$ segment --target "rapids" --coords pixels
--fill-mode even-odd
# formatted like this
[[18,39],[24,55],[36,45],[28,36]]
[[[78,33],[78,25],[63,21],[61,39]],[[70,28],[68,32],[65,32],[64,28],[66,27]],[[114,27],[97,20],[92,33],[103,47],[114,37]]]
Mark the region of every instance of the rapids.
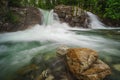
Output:
[[55,53],[55,49],[59,46],[62,45],[67,45],[71,47],[85,47],[90,48],[96,50],[99,54],[101,59],[108,63],[112,69],[113,74],[111,78],[111,80],[120,80],[119,73],[120,75],[120,73],[115,67],[114,69],[114,65],[119,64],[120,64],[120,36],[120,31],[119,27],[118,29],[107,28],[97,19],[95,15],[89,12],[88,13],[91,19],[91,22],[90,27],[94,29],[87,29],[73,28],[69,27],[66,23],[60,23],[58,18],[56,14],[52,12],[54,11],[53,10],[49,11],[39,10],[43,12],[43,24],[41,25],[37,24],[31,28],[23,31],[12,32],[6,33],[1,33],[0,36],[0,80],[9,80],[14,73],[15,75],[15,71],[26,65],[30,64],[33,58],[38,55],[43,56],[43,54],[47,54],[52,55],[50,54]]

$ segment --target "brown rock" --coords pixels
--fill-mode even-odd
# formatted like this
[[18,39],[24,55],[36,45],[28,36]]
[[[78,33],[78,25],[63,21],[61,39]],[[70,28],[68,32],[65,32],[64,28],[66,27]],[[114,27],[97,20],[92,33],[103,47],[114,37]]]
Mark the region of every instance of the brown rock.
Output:
[[96,52],[93,50],[86,48],[71,48],[67,50],[66,59],[67,57],[67,62],[71,72],[75,74],[78,74],[82,72],[88,68],[89,68],[91,64],[92,64],[96,61],[98,56]]
[[67,66],[70,72],[79,80],[101,80],[105,78],[107,76],[111,74],[111,71],[109,66],[99,59],[98,60],[98,55],[96,51],[86,48],[69,48],[65,46],[61,46],[63,47],[59,47],[58,52],[59,55],[64,56],[65,56],[65,60],[67,64]]
[[111,74],[111,71],[109,66],[102,61],[101,60],[97,60],[92,66],[82,73],[77,76],[78,79],[82,79],[78,76],[81,75],[85,76],[82,78],[88,78],[84,80],[101,80],[107,76]]

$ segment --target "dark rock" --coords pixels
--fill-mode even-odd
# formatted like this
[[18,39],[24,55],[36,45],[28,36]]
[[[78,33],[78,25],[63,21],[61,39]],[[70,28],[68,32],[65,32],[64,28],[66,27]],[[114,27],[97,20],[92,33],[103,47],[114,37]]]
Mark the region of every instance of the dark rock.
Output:
[[107,18],[104,18],[100,20],[106,25],[112,27],[120,27],[120,19],[116,20]]
[[54,12],[58,14],[58,18],[59,17],[61,22],[67,22],[70,26],[75,27],[77,26],[78,27],[88,28],[87,24],[89,24],[89,18],[86,12],[87,11],[85,11],[78,7],[72,6],[58,5],[60,6],[56,6],[54,9]]
[[[40,12],[37,8],[29,7],[27,8],[10,8],[11,11],[16,18],[15,20],[17,20],[15,22],[5,21],[3,22],[1,18],[0,21],[0,32],[11,32],[15,31],[24,30],[31,27],[32,26],[36,24],[41,24],[41,17],[42,17]],[[3,17],[2,17],[3,19],[5,18]]]

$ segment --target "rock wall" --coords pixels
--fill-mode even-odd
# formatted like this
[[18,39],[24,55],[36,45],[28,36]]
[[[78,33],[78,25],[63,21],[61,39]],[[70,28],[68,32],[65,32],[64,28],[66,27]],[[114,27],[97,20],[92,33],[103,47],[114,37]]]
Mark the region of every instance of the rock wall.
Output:
[[18,18],[17,17],[18,21],[19,22],[13,23],[12,23],[9,21],[2,22],[2,20],[0,20],[0,32],[11,32],[15,31],[22,30],[29,28],[34,25],[37,24],[41,24],[41,17],[42,17],[40,12],[37,8],[29,7],[27,8],[11,8],[12,14],[13,12],[15,16],[16,15]]
[[65,22],[69,24],[70,26],[75,27],[79,27],[88,28],[89,20],[89,18],[86,12],[87,11],[85,11],[78,7],[72,6],[58,5],[60,6],[56,6],[54,9],[54,12],[58,14],[58,18],[59,17],[61,22]]

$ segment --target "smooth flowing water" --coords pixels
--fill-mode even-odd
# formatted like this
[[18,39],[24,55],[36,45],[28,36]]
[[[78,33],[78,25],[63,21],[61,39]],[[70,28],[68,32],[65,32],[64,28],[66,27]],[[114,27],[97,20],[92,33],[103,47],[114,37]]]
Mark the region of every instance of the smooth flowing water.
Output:
[[[15,72],[22,67],[31,63],[33,59],[37,56],[41,56],[42,57],[36,60],[39,62],[41,61],[41,58],[45,58],[46,60],[52,58],[51,55],[55,55],[56,48],[61,45],[66,45],[72,47],[83,47],[90,48],[96,50],[99,54],[100,58],[110,65],[111,68],[113,73],[112,72],[111,80],[120,80],[120,36],[120,29],[104,28],[105,29],[85,29],[71,28],[65,23],[61,23],[54,18],[53,11],[47,12],[48,11],[44,11],[44,14],[47,13],[44,16],[44,23],[43,25],[39,25],[37,24],[33,27],[29,29],[22,31],[12,32],[8,33],[4,33],[0,34],[0,80],[10,80],[11,77],[16,74]],[[92,26],[97,27],[97,25],[95,21],[95,25],[92,25],[92,22],[91,24]],[[103,25],[102,26],[101,24],[101,28],[103,28]],[[94,20],[96,19],[92,19],[90,20]],[[45,63],[43,62],[42,62],[43,64]]]

